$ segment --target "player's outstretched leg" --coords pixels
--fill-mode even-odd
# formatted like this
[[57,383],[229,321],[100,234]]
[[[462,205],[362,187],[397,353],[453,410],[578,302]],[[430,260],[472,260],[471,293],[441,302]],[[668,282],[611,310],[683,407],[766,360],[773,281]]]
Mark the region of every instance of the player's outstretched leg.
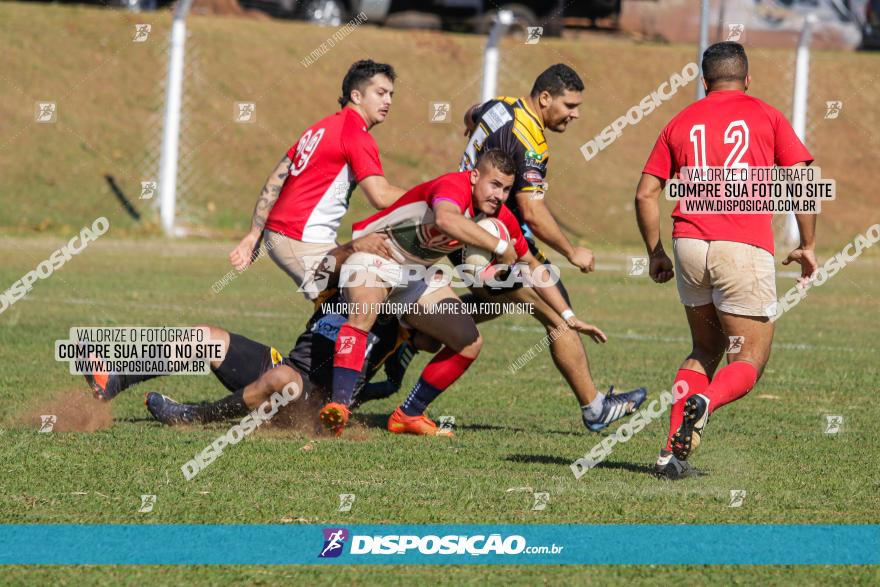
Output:
[[713,304],[697,306],[684,306],[692,337],[692,350],[680,367],[674,379],[672,390],[684,389],[684,393],[677,395],[671,410],[667,438],[655,464],[655,473],[660,477],[673,480],[691,476],[692,471],[686,461],[673,456],[672,444],[673,438],[681,426],[684,419],[685,404],[690,397],[705,392],[711,377],[724,354],[727,344],[727,340]]
[[[153,379],[163,375],[149,374],[144,375],[138,374],[119,374],[111,371],[97,370],[95,372],[84,376],[95,397],[105,401],[110,401],[123,391],[136,384]],[[210,328],[210,341],[222,342],[223,348],[227,349],[227,355],[230,348],[230,333],[220,328],[208,325],[198,325],[193,328]],[[221,364],[220,360],[211,360],[211,370],[216,373]],[[95,356],[89,358],[95,361]],[[156,343],[156,347],[161,346]]]
[[[646,389],[642,387],[623,393],[613,393],[613,385],[607,395],[598,392],[591,375],[587,354],[579,334],[568,327],[563,318],[550,307],[532,288],[523,287],[499,293],[491,294],[487,288],[473,288],[471,301],[516,303],[532,307],[534,316],[546,329],[550,342],[551,356],[558,370],[566,380],[580,404],[583,424],[591,431],[600,431],[615,421],[634,413],[644,401],[647,395]],[[490,313],[476,316],[477,323],[498,317]],[[561,287],[563,294],[567,298],[564,287]]]
[[145,404],[155,419],[167,425],[186,424],[201,424],[242,418],[268,401],[277,393],[284,394],[284,398],[290,401],[297,400],[301,393],[303,381],[299,373],[287,365],[282,364],[266,372],[257,380],[217,401],[198,404],[190,404],[180,403],[162,394],[152,392],[146,393]]

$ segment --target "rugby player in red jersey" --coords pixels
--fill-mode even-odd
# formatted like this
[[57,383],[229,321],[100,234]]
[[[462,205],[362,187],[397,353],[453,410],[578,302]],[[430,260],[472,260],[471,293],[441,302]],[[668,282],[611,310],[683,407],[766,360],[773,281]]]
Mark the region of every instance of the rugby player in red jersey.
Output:
[[[406,400],[389,418],[388,428],[390,432],[429,435],[445,434],[424,413],[427,406],[466,371],[479,354],[482,340],[472,317],[462,311],[434,312],[426,309],[436,304],[455,306],[459,299],[449,286],[424,279],[408,280],[402,273],[405,264],[429,267],[451,252],[470,245],[494,252],[499,263],[510,266],[519,260],[535,272],[546,269],[530,252],[515,217],[504,205],[514,181],[515,165],[511,157],[502,150],[494,149],[483,153],[473,170],[446,174],[411,189],[393,205],[365,220],[354,224],[354,237],[381,232],[387,235],[394,261],[366,251],[349,256],[342,268],[342,275],[359,273],[376,276],[375,284],[339,280],[350,305],[347,322],[339,329],[334,360],[332,401],[322,409],[321,419],[325,427],[341,432],[347,422],[353,391],[364,363],[369,332],[376,318],[376,308],[383,302],[420,305],[426,311],[402,312],[403,318],[414,328],[445,345],[425,368]],[[535,287],[542,299],[555,311],[568,318],[568,326],[602,343],[608,340],[601,330],[575,318],[558,287]],[[496,217],[508,230],[510,242],[493,236],[474,222],[485,217]]]
[[[776,301],[773,234],[770,214],[684,214],[677,204],[673,214],[673,249],[677,273],[662,246],[658,200],[667,180],[678,176],[682,167],[751,167],[794,166],[812,163],[812,157],[779,111],[746,93],[751,82],[745,50],[739,43],[723,42],[708,47],[702,58],[703,83],[708,96],[684,109],[662,130],[642,173],[636,196],[637,221],[650,257],[650,276],[661,284],[675,277],[692,335],[693,349],[679,369],[674,381],[687,383],[687,394],[672,406],[667,442],[657,459],[656,474],[675,480],[693,472],[686,459],[701,442],[708,418],[715,410],[744,396],[757,384],[769,357],[774,328],[766,312]],[[796,215],[801,242],[782,263],[798,262],[801,267],[801,280],[808,280],[818,268],[815,255],[815,215]],[[715,372],[728,347],[730,337],[743,337],[740,351],[728,354],[728,365]]]
[[[302,288],[304,276],[321,257],[336,246],[337,229],[348,207],[353,190],[360,185],[372,207],[383,210],[405,192],[389,184],[383,173],[377,144],[368,131],[387,117],[392,101],[395,73],[390,65],[364,60],[352,64],[342,83],[341,110],[310,126],[284,156],[267,180],[254,209],[251,230],[229,254],[230,262],[240,271],[251,263],[261,238],[265,238],[270,258]],[[358,249],[381,254],[387,252],[381,239],[370,239],[358,243]],[[306,287],[305,296],[313,300],[320,293]]]

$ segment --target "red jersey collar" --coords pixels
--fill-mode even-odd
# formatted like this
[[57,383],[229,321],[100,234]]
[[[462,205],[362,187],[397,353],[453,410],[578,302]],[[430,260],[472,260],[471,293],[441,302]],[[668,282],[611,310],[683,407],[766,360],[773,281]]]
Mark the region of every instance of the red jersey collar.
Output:
[[[369,131],[368,125],[366,121],[363,117],[358,111],[351,107],[345,105],[341,112],[347,115],[354,115],[360,120],[364,127],[364,131]],[[345,111],[349,111],[346,114]]]

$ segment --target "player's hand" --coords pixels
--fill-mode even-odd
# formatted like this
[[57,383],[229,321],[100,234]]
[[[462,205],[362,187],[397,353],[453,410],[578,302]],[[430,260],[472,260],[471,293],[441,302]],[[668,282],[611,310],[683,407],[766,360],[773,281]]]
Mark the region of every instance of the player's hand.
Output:
[[495,255],[496,263],[505,265],[509,268],[513,267],[517,261],[518,257],[514,245],[517,239],[511,239],[503,255]]
[[798,279],[798,284],[804,286],[809,282],[818,269],[818,263],[813,249],[803,248],[797,248],[790,253],[786,259],[782,261],[782,265],[788,265],[792,262],[797,262],[801,267],[801,275]]
[[595,342],[600,344],[607,342],[608,338],[603,331],[596,326],[583,322],[576,317],[572,317],[567,322],[570,327],[578,332],[589,336]]
[[579,268],[582,273],[588,273],[595,270],[595,260],[593,252],[589,249],[582,247],[575,247],[571,255],[568,259],[572,264]]
[[231,264],[237,271],[242,271],[250,265],[253,259],[256,246],[260,238],[259,234],[248,233],[230,253],[229,258]]
[[393,250],[390,245],[389,240],[387,235],[383,233],[372,233],[352,241],[352,247],[354,252],[365,252],[377,255],[386,259],[393,261],[395,260]]
[[661,251],[650,258],[649,270],[649,274],[654,281],[658,283],[665,283],[674,277],[673,264],[671,260],[665,253]]

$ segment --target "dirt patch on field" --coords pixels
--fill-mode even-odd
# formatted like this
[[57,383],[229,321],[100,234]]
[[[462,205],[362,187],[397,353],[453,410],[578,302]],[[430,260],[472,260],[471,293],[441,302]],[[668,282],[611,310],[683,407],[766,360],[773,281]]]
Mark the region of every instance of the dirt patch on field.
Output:
[[112,425],[113,418],[111,406],[106,402],[96,399],[88,392],[81,389],[66,389],[58,392],[51,397],[34,403],[22,414],[15,418],[13,425],[17,427],[29,428],[46,432],[92,432],[108,428]]
[[[291,432],[305,436],[312,440],[325,439],[331,439],[335,436],[324,429],[319,420],[318,415],[326,400],[322,394],[312,394],[307,398],[298,400],[282,408],[278,412],[266,426],[265,432],[269,434],[278,434],[284,436],[289,436]],[[353,415],[343,434],[344,439],[361,441],[369,439],[369,432],[366,426],[357,420],[357,416]],[[310,442],[302,448],[306,451],[311,450]]]
[[277,430],[286,430],[301,433],[311,437],[321,436],[324,432],[317,415],[324,403],[323,397],[319,394],[312,394],[305,398],[301,398],[281,408],[268,424],[270,428]]

